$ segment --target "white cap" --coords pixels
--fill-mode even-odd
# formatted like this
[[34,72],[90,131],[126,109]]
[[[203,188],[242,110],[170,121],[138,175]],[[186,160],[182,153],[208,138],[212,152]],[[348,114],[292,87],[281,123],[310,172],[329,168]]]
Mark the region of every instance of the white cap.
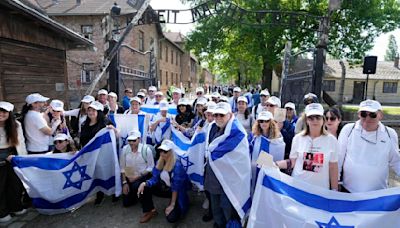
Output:
[[102,105],[101,103],[97,101],[94,101],[88,106],[98,111],[103,111],[104,109],[103,103]]
[[270,96],[270,94],[268,90],[262,90],[260,94],[261,95]]
[[220,101],[228,102],[228,97],[224,96],[221,96],[220,99]]
[[117,94],[113,92],[111,92],[107,95],[115,98],[118,98]]
[[53,141],[59,141],[57,140],[64,141],[69,139],[69,138],[66,134],[62,133],[57,134],[54,138]]
[[173,93],[177,93],[182,94],[182,90],[178,88],[175,88],[173,91]]
[[150,86],[148,89],[148,91],[157,91],[157,88],[154,86]]
[[267,111],[263,111],[259,113],[257,117],[257,120],[263,120],[267,121],[273,119],[273,114],[271,112]]
[[163,93],[160,91],[158,91],[154,94],[157,95],[163,96]]
[[87,96],[84,96],[82,100],[81,101],[81,102],[90,103],[96,100],[95,99],[94,97],[90,95],[85,95]]
[[145,93],[143,92],[138,92],[137,95],[138,96],[146,97]]
[[58,100],[52,100],[50,104],[50,105],[54,112],[55,111],[60,111],[60,112],[64,111],[64,103],[62,101]]
[[239,92],[240,93],[241,92],[241,88],[239,87],[235,87],[233,90],[233,92]]
[[246,103],[247,105],[248,103],[248,101],[246,97],[242,96],[240,96],[239,98],[238,96],[237,103],[240,101],[242,101]]
[[28,105],[32,104],[36,102],[45,102],[50,99],[49,98],[45,97],[38,93],[35,93],[28,95],[25,100]]
[[204,112],[208,112],[213,113],[216,108],[217,104],[215,102],[211,101],[210,101],[206,103],[207,110]]
[[135,130],[131,131],[130,131],[127,138],[128,142],[130,140],[136,140],[136,139],[141,137],[141,133],[139,131]]
[[108,91],[104,89],[100,89],[97,94],[100,95],[108,95]]
[[200,92],[203,93],[204,93],[204,88],[203,87],[200,87],[196,88],[196,93]]
[[284,108],[290,108],[294,110],[295,110],[295,104],[291,102],[289,102],[285,104]]
[[219,98],[222,96],[217,92],[213,92],[211,95],[211,97]]
[[275,106],[278,106],[280,109],[281,105],[281,102],[279,98],[275,96],[271,96],[267,101],[267,103],[269,103]]
[[217,104],[215,109],[213,113],[216,114],[223,114],[225,115],[232,112],[230,104],[225,102],[221,102]]
[[13,111],[14,107],[14,105],[8,102],[4,101],[0,101],[0,108],[6,110],[8,112]]
[[363,101],[360,103],[358,112],[363,111],[374,112],[378,112],[376,111],[382,110],[382,108],[381,104],[377,101],[368,99],[368,100]]
[[184,98],[180,98],[178,103],[178,107],[180,105],[189,105],[190,104],[188,99]]
[[159,107],[160,111],[163,111],[168,110],[169,107],[167,106],[169,105],[167,101],[164,100],[160,102]]
[[174,144],[171,140],[167,140],[167,139],[162,142],[160,147],[157,148],[160,149],[164,151],[168,151],[172,149],[174,149],[175,145]]
[[203,97],[201,97],[197,100],[197,104],[201,105],[205,105],[207,103],[207,99]]
[[324,110],[322,105],[318,103],[312,103],[308,105],[307,105],[305,109],[305,113],[307,117],[310,116],[314,115],[323,116],[324,114]]
[[142,103],[141,99],[138,97],[136,96],[130,99],[130,103],[132,103],[134,101],[138,102],[140,105]]
[[307,93],[309,94],[304,95],[304,99],[316,98],[317,96],[316,95],[312,93]]

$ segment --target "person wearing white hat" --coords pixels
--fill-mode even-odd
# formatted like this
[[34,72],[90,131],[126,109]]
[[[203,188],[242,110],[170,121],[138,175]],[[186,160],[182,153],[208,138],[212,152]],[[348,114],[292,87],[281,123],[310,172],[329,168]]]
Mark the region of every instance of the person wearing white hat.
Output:
[[255,189],[255,186],[259,170],[257,167],[257,162],[259,155],[263,152],[267,153],[273,156],[274,161],[284,160],[285,144],[278,125],[273,119],[273,113],[266,111],[260,112],[254,125],[252,130],[253,136],[250,141],[253,149],[251,153],[252,179],[252,185],[251,192],[253,193]]
[[164,99],[164,95],[161,91],[157,91],[155,94],[155,100],[154,105],[159,105],[162,100]]
[[179,101],[182,97],[182,90],[178,88],[174,88],[174,90],[172,92],[172,102],[171,100],[170,104],[176,104],[174,105],[178,106]]
[[[106,127],[113,130],[118,138],[118,131],[106,117],[105,119],[104,108],[103,104],[97,101],[92,101],[88,108],[87,118],[82,127],[82,130],[80,136],[80,146],[83,147],[102,129]],[[100,192],[97,192],[95,203],[96,206],[100,205],[103,201],[104,197],[104,193]]]
[[159,144],[161,143],[163,139],[170,139],[171,137],[171,122],[174,118],[174,116],[169,113],[168,112],[169,106],[168,101],[164,100],[160,102],[159,107],[160,111],[155,115],[151,118],[149,126],[150,126],[149,129],[153,136],[154,142],[155,144]]
[[56,135],[53,140],[54,142],[55,147],[52,153],[65,153],[70,152],[75,153],[76,151],[76,149],[74,143],[69,136],[63,133],[60,133]]
[[238,110],[235,114],[235,116],[245,129],[247,133],[251,133],[254,120],[253,116],[250,113],[248,107],[248,100],[246,97],[242,96],[240,96],[237,100],[237,106]]
[[296,125],[296,123],[298,118],[296,114],[295,104],[291,102],[287,102],[284,106],[284,107],[286,110],[286,119],[294,128]]
[[51,134],[49,145],[50,149],[48,150],[54,150],[54,143],[53,137],[58,134],[61,133],[68,135],[70,135],[69,130],[67,126],[65,118],[63,114],[64,110],[64,104],[62,101],[58,100],[52,100],[49,106],[49,108],[47,112],[47,115],[44,115],[45,118],[49,126],[53,126],[55,125],[52,123],[59,122],[59,123],[52,135]]
[[[188,99],[186,98],[181,98],[179,101],[177,108],[177,113],[178,113],[175,117],[175,121],[173,121],[173,124],[181,130],[183,131],[191,126],[192,126],[193,120],[195,116],[192,111],[190,103]],[[175,125],[179,125],[181,127],[180,128],[177,126]]]
[[146,114],[142,111],[140,109],[142,103],[142,99],[141,99],[138,97],[133,97],[132,99],[131,97],[130,104],[130,108],[123,113],[126,114],[144,114],[142,115]]
[[213,92],[211,95],[211,100],[216,103],[219,103],[220,101],[220,97],[221,97],[220,93],[216,92]]
[[[157,151],[160,155],[160,157],[150,179],[140,184],[137,193],[142,200],[142,204],[143,214],[140,220],[140,223],[146,223],[157,214],[152,197],[154,195],[160,195],[170,199],[170,203],[165,210],[165,215],[168,222],[173,223],[177,222],[180,218],[184,216],[188,210],[189,206],[189,199],[187,191],[191,189],[191,184],[188,176],[179,158],[175,154],[175,146],[173,142],[169,140],[163,140],[162,144],[156,148]],[[161,183],[164,183],[165,188],[161,188]]]
[[106,113],[107,115],[114,114],[120,114],[124,113],[124,108],[118,104],[118,97],[116,93],[112,92],[111,91],[108,95],[108,104],[107,109],[108,107],[108,113]]
[[124,92],[124,96],[122,101],[122,105],[124,109],[125,110],[129,109],[130,105],[130,100],[133,96],[133,92],[131,88],[125,88]]
[[89,106],[91,102],[95,101],[94,97],[90,95],[85,95],[82,99],[79,108],[70,110],[68,111],[64,111],[63,115],[67,117],[73,117],[71,118],[70,119],[70,132],[72,139],[73,137],[78,146],[79,144],[79,137],[81,130],[82,125],[85,121],[87,118],[87,111]]
[[204,95],[204,89],[203,87],[199,87],[197,88],[196,89],[196,98],[193,103],[193,106],[196,111],[196,108],[198,99],[203,98],[205,98],[206,99]]
[[100,89],[97,94],[97,98],[98,102],[99,102],[105,106],[108,104],[108,91],[104,89]]
[[146,94],[143,92],[138,92],[136,96],[140,98],[141,100],[141,102],[143,105],[146,97]]
[[281,108],[281,102],[279,98],[275,96],[272,96],[267,100],[266,105],[267,111],[272,112],[270,113],[274,114],[276,108]]
[[28,154],[43,154],[49,152],[49,147],[50,137],[55,131],[61,121],[54,122],[52,126],[49,127],[46,120],[41,112],[43,110],[45,103],[49,98],[43,96],[37,93],[27,95],[26,99],[26,103],[22,110],[22,120],[26,142]]
[[238,98],[241,94],[241,88],[239,87],[235,87],[233,90],[233,96],[229,101],[233,113],[237,112],[237,100]]
[[258,105],[254,106],[252,110],[252,114],[254,118],[257,118],[259,112],[260,113],[262,111],[266,111],[267,109],[267,102],[270,96],[270,94],[268,90],[267,89],[260,91],[260,103]]
[[157,88],[154,86],[150,86],[148,90],[148,94],[144,102],[144,104],[150,105],[154,105],[156,101],[155,95],[157,91]]
[[144,143],[141,143],[141,134],[138,130],[134,130],[128,133],[127,140],[127,145],[124,146],[120,155],[120,165],[123,188],[123,192],[122,196],[123,206],[128,207],[138,202],[137,191],[140,184],[141,183],[151,178],[151,173],[154,167],[154,160],[153,153],[150,147]]
[[[295,134],[297,134],[302,131],[306,128],[306,117],[304,113],[304,112],[300,114],[298,119],[296,123],[295,130]],[[303,102],[305,107],[306,105],[313,103],[319,103],[319,99],[318,99],[317,95],[316,95],[312,93],[307,93],[309,94],[304,95]]]
[[306,118],[306,129],[294,137],[289,159],[278,161],[277,164],[281,169],[293,168],[292,176],[295,178],[299,178],[311,184],[319,186],[323,188],[338,191],[338,153],[339,149],[337,139],[327,131],[325,127],[324,110],[321,104],[317,103],[313,103],[306,106],[305,112]]
[[398,142],[398,136],[395,130],[382,124],[381,121],[383,118],[383,110],[381,105],[378,101],[372,100],[365,100],[360,103],[358,113],[359,120],[354,123],[346,124],[341,131],[339,137],[339,169],[342,174],[343,186],[345,190],[352,193],[373,191],[388,188],[389,168],[393,170],[400,177],[400,156],[398,152],[399,147]]
[[5,101],[0,101],[0,154],[0,223],[4,223],[11,220],[10,214],[13,213],[21,215],[26,212],[21,202],[23,187],[18,177],[15,173],[11,162],[13,155],[26,155],[27,153],[25,146],[25,142],[22,128],[20,123],[16,121],[13,113],[14,105]]

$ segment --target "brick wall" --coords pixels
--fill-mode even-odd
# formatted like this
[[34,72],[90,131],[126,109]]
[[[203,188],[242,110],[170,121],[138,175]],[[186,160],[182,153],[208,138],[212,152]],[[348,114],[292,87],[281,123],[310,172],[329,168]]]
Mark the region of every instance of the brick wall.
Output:
[[[164,39],[160,39],[159,45],[162,51],[159,50],[159,56],[158,54],[159,59],[158,78],[160,82],[160,90],[165,92],[170,86],[175,86],[180,87],[182,80],[182,58],[183,52],[168,40]],[[161,53],[161,58],[160,56]]]

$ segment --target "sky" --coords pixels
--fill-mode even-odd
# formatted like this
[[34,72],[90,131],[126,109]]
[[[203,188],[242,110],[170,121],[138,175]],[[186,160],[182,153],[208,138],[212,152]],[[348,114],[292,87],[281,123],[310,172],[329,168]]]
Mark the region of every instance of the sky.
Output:
[[[375,40],[375,44],[373,49],[366,54],[369,55],[374,55],[378,56],[378,61],[383,61],[384,57],[388,44],[390,34],[393,34],[396,38],[397,43],[400,48],[400,28],[394,31],[386,34],[383,34]],[[191,6],[182,4],[180,0],[151,0],[151,5],[155,10],[160,9],[189,9]],[[192,24],[181,25],[173,24],[165,24],[168,31],[175,32],[180,32],[185,35],[194,29],[194,25]],[[190,21],[190,14],[185,14],[181,13],[183,14],[178,14],[178,20],[186,21]]]

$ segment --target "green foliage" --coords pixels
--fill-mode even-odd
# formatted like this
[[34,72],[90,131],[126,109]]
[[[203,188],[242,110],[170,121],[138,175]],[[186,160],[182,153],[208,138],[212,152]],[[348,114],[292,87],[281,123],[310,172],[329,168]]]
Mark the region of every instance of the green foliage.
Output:
[[394,35],[390,35],[389,40],[389,42],[387,50],[385,56],[385,61],[394,61],[397,56],[398,58],[399,52],[399,50],[397,44],[396,39]]
[[[311,47],[315,47],[318,42],[318,34],[311,29],[319,26],[315,23],[301,22],[304,26],[296,25],[291,26],[272,24],[272,16],[267,14],[265,18],[250,17],[246,24],[223,14],[219,14],[203,20],[196,24],[196,28],[188,37],[187,47],[195,52],[196,56],[201,56],[201,60],[207,62],[209,67],[212,72],[221,76],[222,80],[229,81],[233,78],[238,80],[238,75],[255,84],[261,81],[270,88],[270,82],[272,78],[272,70],[281,64],[282,53],[286,42],[291,40],[293,50],[304,50]],[[400,26],[400,3],[396,0],[356,0],[348,1],[344,0],[341,4],[341,8],[330,15],[330,23],[328,53],[335,58],[344,58],[351,62],[357,63],[363,58],[365,53],[372,48],[374,39],[382,33],[391,31]],[[271,10],[305,12],[317,16],[326,16],[328,12],[328,1],[310,0],[232,0],[234,4],[248,10]],[[184,0],[194,6],[208,2],[204,0]],[[224,7],[230,2],[222,0]],[[263,26],[253,26],[261,22]]]

